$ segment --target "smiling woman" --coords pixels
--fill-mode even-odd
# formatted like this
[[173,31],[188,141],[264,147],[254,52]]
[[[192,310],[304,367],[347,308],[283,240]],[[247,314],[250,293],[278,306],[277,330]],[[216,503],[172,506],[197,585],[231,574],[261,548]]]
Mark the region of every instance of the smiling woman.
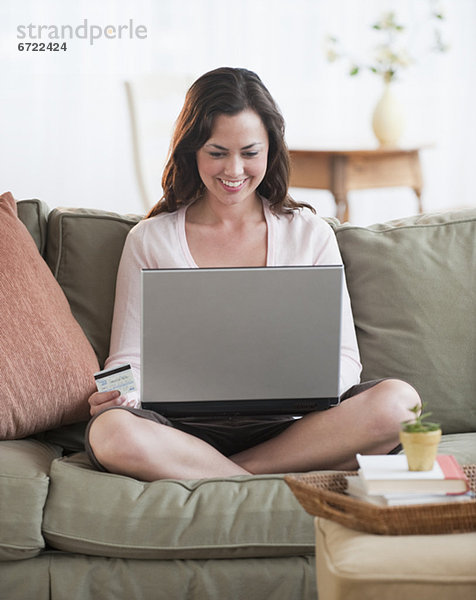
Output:
[[196,154],[197,168],[205,189],[202,195],[188,209],[186,219],[186,233],[190,250],[199,266],[219,266],[247,264],[253,266],[265,266],[267,255],[267,229],[260,196],[256,192],[266,174],[268,153],[268,135],[258,114],[249,109],[232,116],[221,114],[216,117],[210,139]]
[[[204,74],[191,86],[186,95],[185,102],[176,124],[169,156],[162,179],[163,197],[150,212],[149,216],[176,210],[181,205],[191,204],[202,197],[207,187],[200,175],[198,161],[204,167],[205,156],[215,165],[206,174],[221,178],[223,190],[246,185],[251,176],[255,191],[266,198],[273,212],[290,211],[310,205],[295,202],[288,193],[289,159],[284,137],[284,120],[274,100],[258,76],[247,69],[219,68]],[[244,165],[250,170],[244,179]],[[222,181],[232,182],[228,187]],[[215,182],[217,189],[220,181]],[[258,171],[261,175],[258,182]]]
[[310,206],[295,202],[288,194],[289,160],[284,137],[284,120],[273,99],[257,75],[249,70],[225,67],[213,70],[200,77],[189,89],[174,132],[169,159],[163,175],[164,196],[150,212],[149,217],[186,208],[185,228],[188,248],[197,266],[266,266],[268,253],[268,232],[262,198],[266,198],[266,204],[273,213],[282,214]]
[[[293,201],[288,192],[289,167],[282,115],[260,78],[248,69],[219,68],[202,75],[189,89],[174,133],[169,160],[164,173],[164,195],[148,217],[136,225],[127,236],[118,271],[108,370],[125,362],[130,363],[140,381],[141,357],[140,347],[141,269],[264,267],[342,264],[337,242],[329,225],[304,205]],[[399,424],[419,400],[417,392],[404,382],[395,380],[359,382],[361,367],[349,296],[344,284],[342,300],[342,331],[340,337],[339,398],[346,401],[327,411],[309,413],[297,420],[290,415],[260,415],[251,420],[251,431],[238,428],[238,444],[223,444],[229,437],[230,421],[219,415],[212,415],[213,425],[193,412],[184,419],[169,419],[164,415],[139,408],[128,397],[112,392],[95,393],[89,398],[92,418],[88,432],[87,446],[90,458],[97,468],[150,480],[172,477],[189,478],[241,475],[248,473],[276,473],[314,469],[355,467],[355,453],[390,452],[398,443]],[[290,306],[275,327],[283,333],[294,307]],[[183,326],[176,335],[194,336],[194,327]],[[157,296],[157,305],[166,319],[168,306]],[[233,426],[242,424],[249,416],[232,417]],[[208,352],[206,341],[200,337],[203,354]],[[200,317],[192,305],[192,321]],[[320,329],[318,337],[326,343],[325,335]],[[268,308],[265,301],[256,316]],[[211,368],[219,368],[211,357]],[[248,294],[245,285],[239,294]],[[283,361],[287,358],[283,341]]]
[[258,114],[251,110],[245,110],[233,116],[223,115],[216,116],[211,138],[197,153],[197,167],[201,179],[207,189],[207,201],[213,203],[236,204],[240,202],[249,204],[255,201],[254,193],[264,178],[267,166],[268,146],[268,138],[266,130]]

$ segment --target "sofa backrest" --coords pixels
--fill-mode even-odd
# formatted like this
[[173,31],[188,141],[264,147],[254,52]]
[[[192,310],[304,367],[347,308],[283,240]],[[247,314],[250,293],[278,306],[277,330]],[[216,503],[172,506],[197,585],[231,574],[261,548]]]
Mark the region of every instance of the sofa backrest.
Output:
[[109,343],[114,303],[116,275],[125,239],[130,229],[140,220],[140,216],[126,216],[100,210],[84,209],[56,208],[49,214],[46,253],[47,263],[68,298],[73,314],[83,329],[94,349],[102,368],[109,351]]
[[[367,227],[356,227],[331,219],[327,220],[334,229],[344,261],[363,366],[363,380],[385,377],[401,378],[414,386],[433,413],[433,419],[442,423],[444,433],[476,431],[476,242],[476,209],[452,213],[419,216]],[[129,230],[141,219],[137,215],[123,215],[97,210],[61,208],[50,212],[47,229],[46,260],[66,294],[73,312],[93,346],[102,366],[107,356],[114,300],[116,274],[124,242]],[[36,239],[39,248],[44,247],[44,205],[34,200],[18,209],[20,215]]]
[[72,312],[84,331],[95,351],[102,368],[108,354],[115,293],[115,280],[124,242],[129,231],[142,217],[135,215],[122,215],[101,210],[74,208],[57,208],[52,210],[46,219],[48,211],[44,203],[34,200],[18,201],[18,214],[31,233],[55,277],[61,286],[70,304]]
[[363,366],[362,380],[386,377],[395,377],[405,380],[416,388],[432,413],[432,420],[441,422],[444,433],[476,431],[476,208],[458,212],[419,216],[367,227],[333,224],[344,263]]
[[46,247],[47,231],[47,222],[49,210],[47,204],[37,199],[29,199],[17,202],[17,206],[18,216],[28,229],[34,240],[40,253],[44,256]]

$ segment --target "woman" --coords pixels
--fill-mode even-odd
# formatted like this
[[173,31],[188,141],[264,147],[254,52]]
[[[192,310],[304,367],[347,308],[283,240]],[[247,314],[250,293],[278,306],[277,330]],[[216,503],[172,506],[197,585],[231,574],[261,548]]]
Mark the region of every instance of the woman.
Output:
[[[342,262],[333,232],[309,205],[295,202],[288,194],[289,162],[284,137],[284,122],[276,104],[257,75],[244,69],[220,68],[203,75],[190,88],[174,131],[169,158],[163,177],[164,196],[145,219],[132,229],[125,243],[118,274],[110,356],[107,368],[130,361],[139,382],[140,269],[145,268],[214,267],[333,264]],[[285,417],[169,420],[158,414],[136,408],[134,399],[121,397],[118,392],[95,393],[90,397],[91,416],[86,445],[91,460],[99,468],[149,481],[164,478],[188,479],[262,473],[355,468],[355,453],[388,453],[398,445],[399,423],[411,417],[409,409],[420,401],[414,388],[396,379],[359,383],[361,367],[348,294],[344,289],[343,326],[341,354],[341,404],[330,410],[308,414],[300,419]]]

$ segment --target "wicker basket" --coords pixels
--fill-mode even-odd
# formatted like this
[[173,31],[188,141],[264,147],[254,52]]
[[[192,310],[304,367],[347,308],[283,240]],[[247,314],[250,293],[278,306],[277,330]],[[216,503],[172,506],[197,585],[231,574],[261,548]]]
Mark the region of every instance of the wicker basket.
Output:
[[[451,502],[439,504],[427,504],[385,507],[377,506],[345,494],[346,484],[345,476],[357,476],[357,471],[350,472],[314,473],[299,475],[286,475],[285,480],[305,510],[312,515],[326,518],[337,522],[349,528],[374,534],[395,535],[430,534],[462,533],[476,530],[476,500],[465,502]],[[471,489],[476,492],[476,464],[462,467],[469,479]]]

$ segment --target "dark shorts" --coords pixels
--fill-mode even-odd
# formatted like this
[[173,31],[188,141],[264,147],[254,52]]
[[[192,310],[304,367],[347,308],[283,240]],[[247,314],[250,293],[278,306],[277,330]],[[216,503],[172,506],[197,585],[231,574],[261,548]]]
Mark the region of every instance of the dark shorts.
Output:
[[[277,436],[295,422],[294,418],[287,416],[239,417],[218,417],[169,419],[158,413],[153,411],[137,408],[122,407],[118,406],[109,408],[93,417],[88,424],[85,437],[85,448],[91,462],[98,470],[107,471],[96,458],[89,442],[89,432],[92,424],[98,416],[109,410],[125,410],[135,415],[158,423],[176,428],[203,440],[215,448],[225,456],[230,456]],[[373,387],[384,380],[380,379],[357,384],[348,389],[340,398],[341,402]]]

